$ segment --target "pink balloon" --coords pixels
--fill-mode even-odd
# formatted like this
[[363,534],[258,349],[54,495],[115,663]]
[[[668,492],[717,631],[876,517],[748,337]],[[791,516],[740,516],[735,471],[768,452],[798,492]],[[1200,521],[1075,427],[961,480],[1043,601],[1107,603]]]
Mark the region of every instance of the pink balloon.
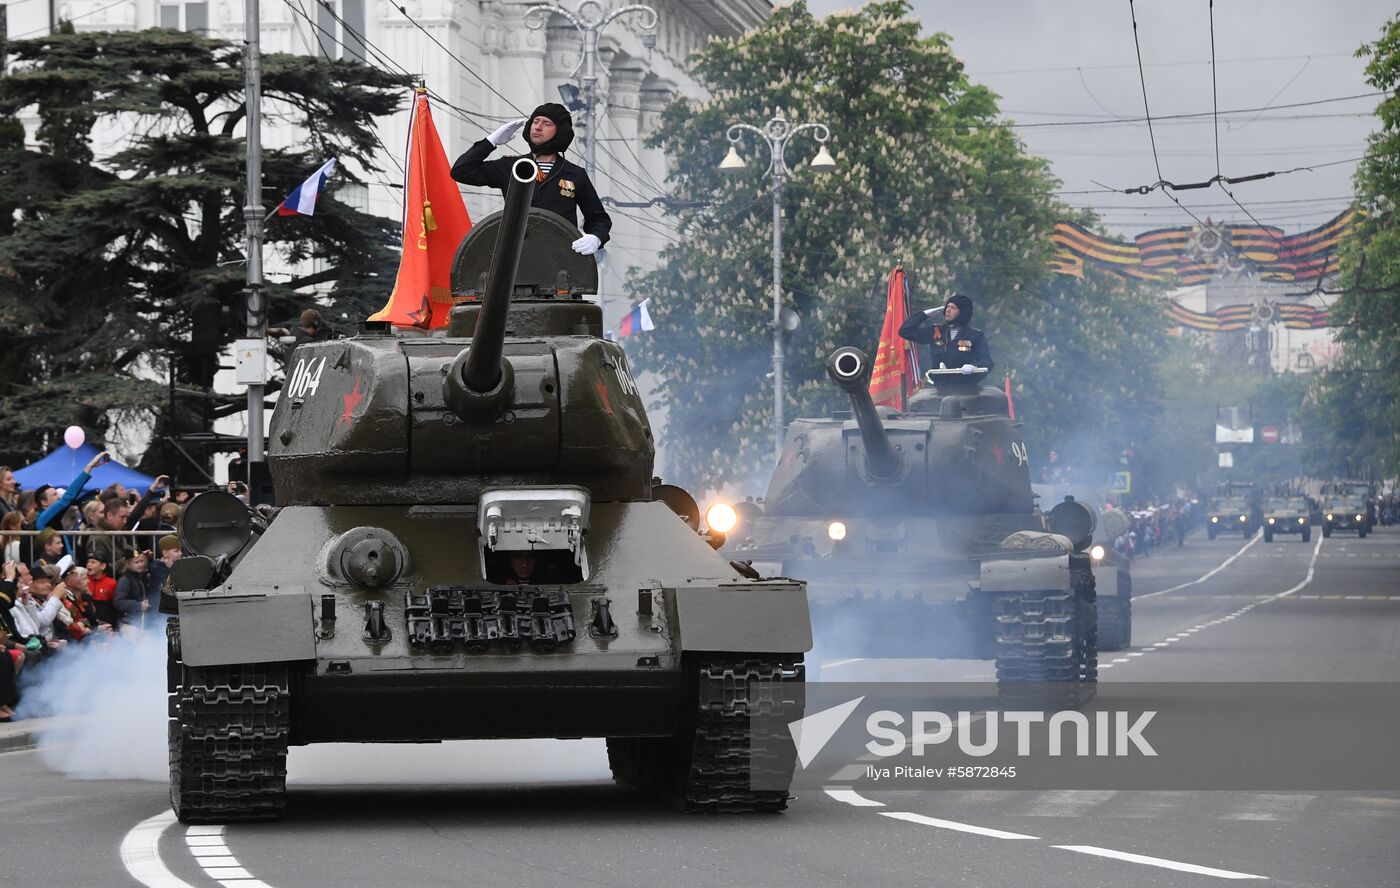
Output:
[[76,449],[82,446],[85,441],[85,432],[81,427],[74,425],[67,428],[64,433],[64,441],[71,449]]

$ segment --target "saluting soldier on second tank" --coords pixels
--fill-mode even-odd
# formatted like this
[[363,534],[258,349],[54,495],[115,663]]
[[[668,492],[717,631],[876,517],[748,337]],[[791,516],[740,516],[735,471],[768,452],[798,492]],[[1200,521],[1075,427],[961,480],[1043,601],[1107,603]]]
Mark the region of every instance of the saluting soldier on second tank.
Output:
[[970,326],[973,313],[973,304],[970,298],[961,294],[953,294],[942,309],[942,323],[937,323],[933,320],[940,310],[936,308],[912,314],[900,327],[898,334],[907,341],[930,344],[932,351],[932,367],[962,368],[964,375],[972,374],[974,367],[990,371],[994,365],[986,338],[981,330]]
[[536,108],[530,117],[509,122],[473,145],[456,160],[451,171],[452,178],[462,184],[496,187],[504,193],[509,184],[511,165],[517,157],[504,157],[488,161],[488,157],[496,147],[504,145],[524,126],[529,125],[525,135],[530,147],[530,154],[540,168],[540,177],[531,206],[551,211],[577,226],[581,211],[583,236],[572,242],[573,251],[585,255],[593,255],[608,241],[612,222],[585,170],[562,156],[575,138],[571,116],[563,104],[545,103]]

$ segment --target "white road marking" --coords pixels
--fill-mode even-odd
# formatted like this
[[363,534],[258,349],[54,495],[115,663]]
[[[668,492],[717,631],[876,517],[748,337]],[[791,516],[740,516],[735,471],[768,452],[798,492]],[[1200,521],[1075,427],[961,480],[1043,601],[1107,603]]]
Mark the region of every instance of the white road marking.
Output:
[[833,799],[848,805],[859,807],[884,807],[884,803],[865,798],[853,790],[837,788],[828,788],[823,791]]
[[189,884],[175,876],[164,864],[159,853],[158,846],[161,835],[177,820],[172,810],[168,810],[143,821],[129,831],[121,842],[120,851],[122,862],[129,874],[137,881],[148,888],[193,888]]
[[222,825],[188,826],[185,839],[187,845],[207,876],[217,881],[225,888],[272,888],[256,878],[239,863],[225,843]]
[[843,659],[821,663],[821,668],[834,668],[864,661],[865,658],[850,658],[848,659]]
[[1265,876],[1202,866],[1159,858],[1092,846],[1080,845],[1055,845],[1054,848],[1121,860],[1128,862],[1154,866],[1178,871],[1211,876],[1227,879],[1268,879]]
[[1038,840],[1037,837],[934,818],[910,812],[880,812],[882,816],[918,824],[1001,839]]
[[1284,598],[1292,595],[1309,585],[1313,579],[1316,565],[1324,537],[1319,536],[1311,557],[1307,573],[1303,581],[1288,590],[1273,597],[1274,600]]
[[1218,566],[1197,579],[1155,592],[1139,596],[1133,596],[1134,601],[1144,600],[1175,591],[1204,582],[1228,567],[1248,549],[1263,537],[1257,532],[1247,543]]

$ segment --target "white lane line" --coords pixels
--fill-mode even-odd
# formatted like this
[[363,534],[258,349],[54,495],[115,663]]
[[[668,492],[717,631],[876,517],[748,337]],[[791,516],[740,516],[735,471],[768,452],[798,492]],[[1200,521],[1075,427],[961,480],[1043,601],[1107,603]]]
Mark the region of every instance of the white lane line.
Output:
[[867,658],[850,658],[848,659],[844,659],[826,662],[820,664],[822,668],[833,668],[848,665],[862,661]]
[[1263,537],[1257,532],[1245,545],[1215,568],[1198,578],[1166,589],[1140,596],[1133,596],[1133,601],[1139,601],[1176,591],[1204,582],[1228,567],[1248,549]]
[[938,828],[980,835],[994,838],[1024,840],[1039,840],[1033,836],[1009,832],[934,818],[910,812],[880,812],[881,815],[895,819]]
[[828,788],[823,791],[833,799],[848,805],[859,807],[884,807],[884,803],[865,798],[853,790],[836,788]]
[[148,888],[193,888],[189,884],[175,876],[164,864],[159,853],[158,845],[161,835],[177,820],[172,810],[168,810],[143,821],[129,831],[121,842],[120,853],[123,865],[134,879]]
[[1291,588],[1272,597],[1272,601],[1290,596],[1300,591],[1311,583],[1313,579],[1317,562],[1324,537],[1319,536],[1311,557],[1307,573],[1303,581]]
[[1227,879],[1269,879],[1265,876],[1207,867],[1143,855],[1122,852],[1094,846],[1078,845],[1055,845],[1054,848],[1152,866]]
[[225,844],[222,825],[188,826],[185,839],[187,846],[208,877],[217,881],[225,888],[272,888],[256,878],[243,867]]

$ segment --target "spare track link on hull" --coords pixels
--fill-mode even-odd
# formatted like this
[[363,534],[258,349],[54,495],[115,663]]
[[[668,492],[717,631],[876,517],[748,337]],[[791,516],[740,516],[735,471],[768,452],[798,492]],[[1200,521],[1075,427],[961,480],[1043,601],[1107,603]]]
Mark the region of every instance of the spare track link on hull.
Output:
[[285,807],[286,759],[289,741],[290,707],[288,670],[285,664],[244,664],[221,666],[189,667],[180,661],[178,619],[168,622],[170,698],[169,744],[171,804],[181,823],[215,823],[276,819]]
[[998,594],[995,603],[996,671],[1002,695],[1055,698],[1064,696],[1077,703],[1090,698],[1097,681],[1097,614],[1090,571],[1077,569],[1072,572],[1072,590],[1043,590]]
[[[683,713],[681,727],[675,735],[665,738],[609,738],[609,759],[616,780],[672,801],[688,812],[780,811],[786,808],[796,756],[786,725],[802,717],[804,669],[801,659],[749,659],[686,661],[688,672],[684,685],[689,712]],[[752,736],[753,729],[767,732],[761,739]]]

